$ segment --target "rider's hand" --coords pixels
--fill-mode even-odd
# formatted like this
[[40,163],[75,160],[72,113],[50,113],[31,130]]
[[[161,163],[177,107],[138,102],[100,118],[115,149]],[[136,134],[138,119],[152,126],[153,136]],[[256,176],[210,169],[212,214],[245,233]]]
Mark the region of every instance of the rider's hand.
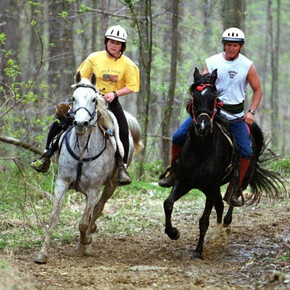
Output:
[[251,112],[247,112],[245,116],[244,115],[244,120],[246,124],[251,125],[253,124],[254,120],[254,116]]
[[115,95],[114,92],[112,92],[105,94],[104,97],[107,102],[110,103],[115,99]]

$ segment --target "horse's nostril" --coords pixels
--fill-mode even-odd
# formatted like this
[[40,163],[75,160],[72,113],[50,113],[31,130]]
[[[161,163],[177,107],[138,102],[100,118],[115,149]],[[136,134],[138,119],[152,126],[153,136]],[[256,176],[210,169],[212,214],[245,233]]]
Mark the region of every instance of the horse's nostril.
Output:
[[89,122],[87,121],[86,122],[85,120],[84,125],[86,128],[89,124]]
[[77,126],[77,121],[74,120],[73,123],[74,126]]

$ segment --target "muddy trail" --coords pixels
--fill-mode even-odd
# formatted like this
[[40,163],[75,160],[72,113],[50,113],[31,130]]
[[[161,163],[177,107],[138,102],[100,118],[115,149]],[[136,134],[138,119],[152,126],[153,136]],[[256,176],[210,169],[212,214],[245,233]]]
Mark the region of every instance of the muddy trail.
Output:
[[256,207],[244,207],[235,213],[229,236],[224,232],[220,235],[216,235],[215,220],[215,214],[211,218],[211,224],[206,237],[204,255],[204,260],[190,258],[196,246],[198,237],[198,223],[199,215],[183,216],[175,217],[173,221],[181,232],[180,240],[172,242],[164,233],[163,225],[158,229],[147,228],[139,235],[125,236],[108,235],[100,229],[93,239],[93,247],[91,256],[75,256],[73,249],[77,242],[77,237],[73,244],[58,245],[51,248],[48,264],[44,265],[37,265],[33,261],[37,249],[10,255],[13,264],[18,270],[20,275],[25,275],[31,282],[29,288],[44,289],[206,289],[279,289],[290,289],[290,265],[289,258],[290,236],[290,205],[260,205]]

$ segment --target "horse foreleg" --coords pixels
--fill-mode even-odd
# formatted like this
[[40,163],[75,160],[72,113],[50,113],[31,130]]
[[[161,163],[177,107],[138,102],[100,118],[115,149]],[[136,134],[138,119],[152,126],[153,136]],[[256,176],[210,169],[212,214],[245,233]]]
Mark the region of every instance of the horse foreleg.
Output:
[[199,228],[200,232],[198,244],[193,257],[202,259],[203,246],[204,242],[205,235],[207,230],[209,226],[209,219],[212,209],[214,205],[214,202],[211,198],[210,200],[207,196],[206,201],[206,203],[204,211],[202,216],[199,221]]
[[103,211],[105,205],[108,200],[110,199],[114,192],[117,186],[116,183],[110,183],[104,186],[103,192],[101,197],[97,203],[94,207],[93,212],[91,216],[88,232],[93,233],[96,231],[96,223],[95,225],[96,220],[100,217]]
[[36,256],[34,260],[35,263],[42,264],[46,264],[47,262],[48,252],[50,245],[52,232],[59,220],[59,217],[62,206],[65,193],[68,189],[68,184],[59,179],[58,178],[56,182],[55,189],[54,200],[53,209],[49,226],[46,230],[45,238],[44,242],[40,251]]
[[92,240],[90,233],[88,230],[90,221],[91,219],[91,214],[94,207],[97,201],[99,190],[92,190],[92,189],[87,191],[86,198],[86,204],[84,212],[81,220],[79,224],[80,237],[79,241],[83,244],[90,244]]
[[222,200],[222,197],[219,189],[219,193],[214,205],[216,211],[217,217],[217,223],[220,224],[222,223],[222,219],[224,208],[224,204]]
[[168,236],[171,239],[175,240],[179,239],[180,235],[179,230],[174,227],[172,227],[171,219],[172,215],[173,207],[174,202],[181,198],[184,194],[188,192],[188,190],[183,189],[177,185],[175,185],[172,190],[169,196],[164,202],[165,221],[166,225],[165,228],[165,232]]

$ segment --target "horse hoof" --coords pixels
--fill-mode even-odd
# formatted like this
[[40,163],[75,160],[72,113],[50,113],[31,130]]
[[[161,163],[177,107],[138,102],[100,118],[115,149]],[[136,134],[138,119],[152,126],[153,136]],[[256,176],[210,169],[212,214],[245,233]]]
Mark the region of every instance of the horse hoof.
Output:
[[77,255],[84,255],[84,254],[86,250],[86,245],[79,242],[75,247],[74,249],[74,253]]
[[47,262],[47,256],[41,253],[38,253],[35,258],[34,261],[35,263],[40,264],[46,264]]
[[199,259],[203,260],[202,254],[198,252],[195,252],[192,257],[195,259]]
[[173,229],[171,231],[165,230],[165,232],[168,236],[170,239],[174,240],[178,240],[180,236],[180,232],[175,228],[171,228]]
[[228,236],[231,234],[231,228],[229,227],[225,227],[225,231]]

